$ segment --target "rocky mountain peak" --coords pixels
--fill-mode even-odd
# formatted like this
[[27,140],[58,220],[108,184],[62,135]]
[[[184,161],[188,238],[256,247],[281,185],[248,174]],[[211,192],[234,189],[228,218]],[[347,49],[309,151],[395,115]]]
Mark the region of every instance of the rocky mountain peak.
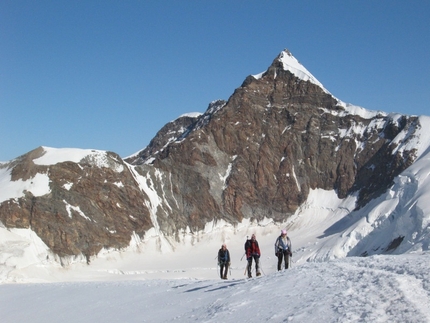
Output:
[[50,185],[45,194],[36,194],[31,185],[27,185],[25,193],[0,201],[0,221],[8,228],[31,228],[55,254],[62,256],[83,254],[88,259],[104,248],[124,248],[134,239],[142,239],[149,234],[173,243],[179,240],[184,232],[200,233],[207,224],[221,220],[234,225],[246,219],[258,221],[265,219],[281,222],[293,215],[307,200],[311,190],[320,189],[336,192],[340,199],[357,194],[357,209],[383,193],[393,182],[394,178],[413,163],[416,157],[414,146],[399,150],[405,139],[403,132],[411,137],[420,126],[417,118],[373,113],[347,106],[331,95],[321,84],[288,50],[283,50],[264,73],[248,76],[227,101],[219,100],[210,103],[205,113],[198,115],[185,115],[164,125],[147,147],[124,161],[114,153],[100,154],[105,162],[101,164],[88,163],[88,158],[64,161],[49,165],[38,165],[35,161],[47,151],[39,149],[11,166],[10,173],[3,172],[3,182],[7,175],[12,183],[20,180],[31,181],[38,174],[44,174],[44,185]]
[[319,81],[298,61],[288,49],[284,49],[274,60],[269,68],[264,72],[253,76],[258,79],[265,75],[265,74],[270,73],[275,79],[279,73],[279,70],[288,71],[292,74],[299,79],[303,81],[308,81],[320,87],[324,92],[329,93]]

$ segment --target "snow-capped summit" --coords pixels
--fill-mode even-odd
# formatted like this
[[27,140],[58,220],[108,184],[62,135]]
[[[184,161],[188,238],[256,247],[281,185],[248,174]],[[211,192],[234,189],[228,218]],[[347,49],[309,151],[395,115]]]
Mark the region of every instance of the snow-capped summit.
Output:
[[[314,84],[319,86],[326,93],[330,94],[330,92],[324,87],[322,83],[317,80],[302,64],[296,59],[288,49],[284,49],[278,56],[275,60],[281,62],[283,65],[283,69],[290,72],[300,79],[304,81],[309,81]],[[261,78],[265,72],[263,72],[253,76],[257,79]]]
[[288,49],[284,49],[278,56],[278,60],[283,63],[284,70],[289,71],[295,75],[299,78],[305,81],[309,81],[317,85],[323,89],[327,93],[329,93],[319,81],[300,63],[291,53]]
[[86,159],[93,160],[95,165],[96,164],[99,166],[105,166],[106,155],[106,151],[91,149],[67,148],[55,148],[42,146],[40,150],[40,157],[34,159],[34,163],[38,165],[55,165],[55,164],[68,161],[76,163],[86,158]]

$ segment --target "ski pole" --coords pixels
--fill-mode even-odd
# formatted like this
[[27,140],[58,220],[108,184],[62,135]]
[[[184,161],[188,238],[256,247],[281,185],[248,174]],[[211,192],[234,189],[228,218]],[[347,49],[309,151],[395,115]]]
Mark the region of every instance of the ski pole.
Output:
[[[243,258],[246,254],[246,249],[245,247],[245,251],[242,257],[241,258],[241,262]],[[249,236],[247,236],[246,238],[248,241]]]
[[260,264],[260,268],[264,276],[265,275],[266,275],[261,265],[261,261]]

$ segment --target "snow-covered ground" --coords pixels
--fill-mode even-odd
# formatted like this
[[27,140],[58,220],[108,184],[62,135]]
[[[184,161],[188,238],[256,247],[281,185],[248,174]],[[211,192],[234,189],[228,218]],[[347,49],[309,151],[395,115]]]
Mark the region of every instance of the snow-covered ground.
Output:
[[[241,266],[235,266],[228,281],[213,279],[155,279],[91,282],[73,282],[34,284],[0,284],[0,304],[1,322],[173,322],[308,322],[430,322],[430,276],[429,271],[430,253],[395,256],[374,256],[366,258],[348,258],[319,263],[307,263],[288,270],[274,273],[268,261],[263,261],[264,277],[244,279]],[[201,270],[210,271],[212,276],[216,276],[216,268]]]

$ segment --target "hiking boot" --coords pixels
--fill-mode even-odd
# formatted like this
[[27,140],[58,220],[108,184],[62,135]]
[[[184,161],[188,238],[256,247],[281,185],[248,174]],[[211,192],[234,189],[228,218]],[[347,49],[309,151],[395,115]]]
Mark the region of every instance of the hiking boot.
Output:
[[255,275],[257,276],[261,276],[261,273],[259,272]]

